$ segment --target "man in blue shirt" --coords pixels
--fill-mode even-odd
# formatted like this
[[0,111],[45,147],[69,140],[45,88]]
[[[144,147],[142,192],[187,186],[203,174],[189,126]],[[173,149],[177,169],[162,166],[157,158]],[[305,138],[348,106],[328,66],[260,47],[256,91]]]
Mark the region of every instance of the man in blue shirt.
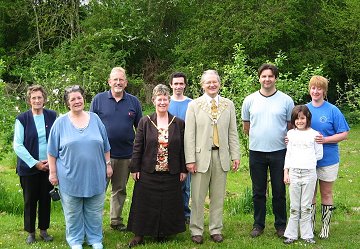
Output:
[[285,138],[287,130],[291,128],[291,113],[294,106],[293,100],[286,94],[276,89],[276,83],[279,73],[277,67],[271,64],[263,64],[258,70],[259,81],[261,86],[259,91],[253,93],[246,97],[242,105],[242,113],[243,129],[245,134],[249,135],[249,159],[250,175],[252,180],[252,184],[254,211],[254,218],[253,229],[250,233],[251,237],[257,237],[261,235],[265,227],[266,209],[266,201],[267,181],[268,171],[270,171],[273,213],[275,217],[275,222],[274,224],[277,236],[282,237],[285,231],[287,217],[286,212],[286,191],[283,179],[283,172],[286,149]]
[[134,96],[125,92],[126,87],[128,82],[126,78],[126,71],[121,67],[114,67],[111,72],[108,81],[111,90],[97,94],[92,101],[90,111],[95,112],[100,118],[105,125],[111,148],[111,165],[113,169],[113,174],[111,178],[112,187],[110,205],[110,225],[114,230],[125,231],[126,227],[121,216],[126,196],[126,187],[130,171],[129,166],[133,150],[133,143],[135,136],[135,131],[139,121],[142,116],[142,109],[139,100]]
[[[189,103],[192,100],[183,94],[187,83],[186,76],[183,72],[174,72],[170,77],[170,82],[169,82],[171,89],[172,87],[173,94],[171,97],[171,99],[168,111],[173,115],[183,120],[185,120],[186,111]],[[182,189],[183,193],[184,205],[184,214],[186,223],[189,224],[190,220],[190,214],[191,212],[189,207],[190,193],[190,174],[188,174],[187,179],[183,183]]]

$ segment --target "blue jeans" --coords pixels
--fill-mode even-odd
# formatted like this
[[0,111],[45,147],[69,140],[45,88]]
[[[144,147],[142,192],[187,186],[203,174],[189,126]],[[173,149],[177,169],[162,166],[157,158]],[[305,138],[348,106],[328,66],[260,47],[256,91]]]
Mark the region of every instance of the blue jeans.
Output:
[[275,217],[275,221],[274,225],[276,229],[285,229],[287,216],[286,213],[286,192],[285,185],[283,181],[283,172],[286,149],[278,151],[268,152],[249,151],[249,159],[250,173],[252,181],[253,200],[254,208],[254,221],[253,228],[257,227],[261,229],[265,229],[266,205],[267,176],[268,168],[270,171],[271,184],[272,194],[272,203],[273,213]]
[[66,227],[66,239],[70,247],[77,245],[82,245],[84,241],[85,236],[88,244],[91,245],[97,243],[102,243],[103,236],[102,231],[102,221],[104,204],[105,192],[104,193],[90,197],[75,197],[61,192],[61,201],[63,209],[65,219]]
[[189,207],[190,193],[190,186],[191,176],[190,172],[187,176],[186,180],[184,181],[182,185],[182,189],[184,205],[184,214],[185,218],[188,217],[190,217],[191,211]]

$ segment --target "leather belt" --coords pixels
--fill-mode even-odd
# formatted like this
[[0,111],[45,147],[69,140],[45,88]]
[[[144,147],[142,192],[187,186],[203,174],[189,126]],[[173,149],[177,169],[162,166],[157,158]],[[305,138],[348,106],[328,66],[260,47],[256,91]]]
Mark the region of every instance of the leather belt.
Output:
[[219,150],[219,147],[215,146],[214,146],[210,149],[215,150]]

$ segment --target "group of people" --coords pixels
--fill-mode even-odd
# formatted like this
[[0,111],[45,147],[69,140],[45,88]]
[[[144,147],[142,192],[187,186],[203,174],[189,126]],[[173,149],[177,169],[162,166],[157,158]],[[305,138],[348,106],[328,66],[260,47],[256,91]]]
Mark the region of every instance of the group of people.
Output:
[[[259,81],[261,86],[260,90],[246,97],[242,106],[242,116],[244,132],[249,135],[249,165],[252,184],[254,211],[254,222],[250,237],[258,237],[263,233],[265,225],[268,173],[269,169],[272,194],[272,208],[275,219],[274,226],[279,237],[285,237],[284,244],[290,244],[294,242],[300,237],[307,243],[314,243],[316,194],[318,184],[320,189],[321,197],[321,216],[322,224],[319,238],[328,238],[331,218],[334,208],[332,188],[338,174],[339,162],[339,155],[338,142],[346,139],[350,129],[343,115],[337,107],[326,101],[328,86],[328,80],[321,76],[313,76],[309,82],[309,93],[312,101],[304,105],[295,106],[291,97],[276,89],[276,82],[279,73],[276,66],[269,64],[263,64],[258,71]],[[286,191],[285,184],[290,184],[289,190],[290,196],[290,217],[287,225],[286,200]]]
[[[65,89],[64,100],[69,112],[57,118],[56,112],[44,108],[47,96],[43,86],[35,85],[28,88],[27,98],[31,108],[17,117],[15,122],[14,149],[18,157],[17,167],[24,198],[24,228],[28,233],[26,243],[31,244],[36,241],[35,226],[37,216],[41,240],[52,241],[53,237],[46,232],[49,227],[51,199],[49,193],[55,186],[59,188],[66,227],[66,240],[72,249],[82,248],[84,240],[95,249],[103,249],[103,212],[106,189],[111,182],[110,225],[113,230],[130,231],[135,234],[128,245],[132,247],[143,244],[145,235],[153,237],[158,241],[164,241],[168,236],[184,232],[188,223],[192,242],[202,244],[204,240],[204,203],[209,194],[209,231],[211,240],[220,244],[223,240],[223,211],[227,172],[231,169],[236,171],[240,164],[240,151],[234,102],[219,95],[221,80],[216,70],[208,70],[203,73],[200,84],[204,94],[199,98],[192,100],[183,94],[188,81],[185,74],[178,72],[171,75],[169,83],[172,93],[166,85],[160,84],[153,89],[152,100],[155,107],[155,114],[143,116],[139,99],[125,91],[128,83],[125,70],[116,66],[111,72],[108,81],[111,90],[95,95],[91,103],[90,111],[84,111],[85,91],[77,84]],[[319,237],[328,238],[331,213],[333,209],[332,188],[339,166],[338,142],[346,139],[349,128],[339,109],[325,100],[328,86],[327,79],[316,75],[309,82],[309,90],[312,101],[306,105],[296,107],[289,96],[276,89],[278,70],[274,65],[264,64],[258,70],[261,89],[245,98],[242,108],[243,131],[249,135],[249,163],[253,189],[254,223],[250,236],[255,237],[262,235],[265,225],[267,181],[269,168],[272,188],[272,202],[277,236],[286,237],[285,243],[292,243],[298,239],[298,227],[300,223],[301,238],[313,244],[317,178],[319,182],[322,204],[322,227]],[[123,220],[122,213],[127,193],[126,187],[130,175],[135,182],[127,226]],[[290,218],[287,226],[285,183],[290,183]],[[188,206],[191,194],[191,210]]]

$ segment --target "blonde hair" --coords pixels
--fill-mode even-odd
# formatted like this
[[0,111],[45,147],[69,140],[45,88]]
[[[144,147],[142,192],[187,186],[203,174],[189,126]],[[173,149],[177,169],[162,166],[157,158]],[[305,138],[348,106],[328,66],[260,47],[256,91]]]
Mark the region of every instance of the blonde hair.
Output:
[[309,92],[312,86],[318,87],[324,90],[324,98],[327,98],[328,84],[328,79],[325,78],[325,77],[317,75],[313,75],[315,76],[312,76],[309,82]]

